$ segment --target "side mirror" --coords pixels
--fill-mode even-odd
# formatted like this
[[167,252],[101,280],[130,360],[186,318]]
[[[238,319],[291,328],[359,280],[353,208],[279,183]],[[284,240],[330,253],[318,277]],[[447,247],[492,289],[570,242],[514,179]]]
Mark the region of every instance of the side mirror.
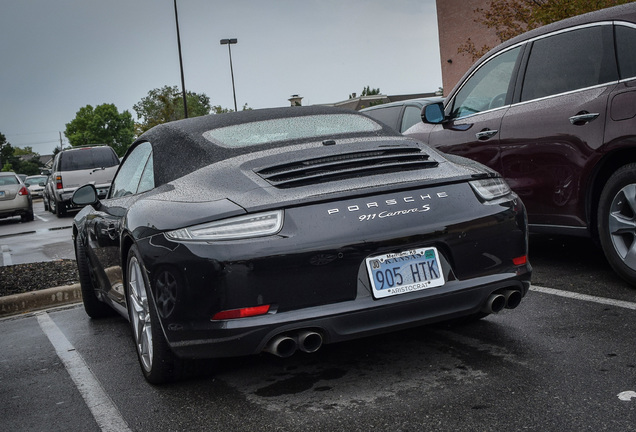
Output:
[[74,205],[80,206],[93,205],[97,204],[99,200],[97,192],[93,184],[86,184],[77,189],[73,194],[71,200]]
[[424,123],[435,124],[439,124],[444,122],[445,118],[444,107],[442,102],[438,102],[424,106],[421,113],[422,120]]

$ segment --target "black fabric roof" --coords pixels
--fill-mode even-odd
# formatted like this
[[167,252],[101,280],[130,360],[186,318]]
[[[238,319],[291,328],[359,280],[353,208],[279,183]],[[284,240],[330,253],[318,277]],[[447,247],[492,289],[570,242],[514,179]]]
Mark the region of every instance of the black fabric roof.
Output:
[[[164,184],[210,164],[231,157],[252,152],[256,147],[229,148],[216,145],[204,137],[204,133],[213,129],[240,124],[271,119],[342,113],[354,115],[359,115],[355,111],[331,107],[319,106],[309,106],[307,107],[291,107],[251,110],[233,113],[208,115],[166,123],[154,127],[140,136],[136,143],[147,141],[153,145],[153,161],[155,169],[155,181],[156,185]],[[364,136],[399,136],[396,132],[383,125],[381,129],[373,133],[365,133]],[[259,145],[258,149],[286,146],[294,142],[282,142]]]

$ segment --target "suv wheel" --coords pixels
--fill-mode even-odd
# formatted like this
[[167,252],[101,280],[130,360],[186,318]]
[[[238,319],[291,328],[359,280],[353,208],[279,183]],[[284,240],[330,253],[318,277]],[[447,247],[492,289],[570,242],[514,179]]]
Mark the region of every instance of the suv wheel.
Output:
[[609,179],[604,187],[599,201],[598,218],[599,239],[607,260],[612,267],[620,276],[631,284],[636,285],[636,164],[628,164],[617,170]]
[[61,217],[65,216],[66,212],[65,204],[62,202],[57,202],[54,197],[51,203],[52,211],[59,217]]

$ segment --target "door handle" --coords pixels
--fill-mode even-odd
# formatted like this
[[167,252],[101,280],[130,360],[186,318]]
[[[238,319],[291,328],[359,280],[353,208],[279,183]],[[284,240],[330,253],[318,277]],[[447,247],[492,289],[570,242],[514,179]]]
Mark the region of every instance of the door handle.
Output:
[[576,125],[584,125],[590,122],[595,119],[599,116],[599,113],[595,113],[581,112],[576,115],[569,118],[571,124]]
[[479,140],[486,140],[492,137],[498,133],[498,130],[490,130],[486,129],[488,130],[483,130],[477,133],[476,134],[476,138]]

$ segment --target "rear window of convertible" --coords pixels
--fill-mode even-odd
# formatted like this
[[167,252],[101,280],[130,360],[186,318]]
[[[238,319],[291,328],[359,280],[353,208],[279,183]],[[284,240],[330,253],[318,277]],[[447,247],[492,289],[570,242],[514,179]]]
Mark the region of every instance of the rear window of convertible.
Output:
[[273,119],[233,125],[207,131],[203,135],[206,139],[224,147],[237,148],[289,140],[297,140],[327,137],[344,134],[368,133],[378,131],[382,128],[379,124],[368,118],[354,114],[329,114],[327,115],[318,115]]

